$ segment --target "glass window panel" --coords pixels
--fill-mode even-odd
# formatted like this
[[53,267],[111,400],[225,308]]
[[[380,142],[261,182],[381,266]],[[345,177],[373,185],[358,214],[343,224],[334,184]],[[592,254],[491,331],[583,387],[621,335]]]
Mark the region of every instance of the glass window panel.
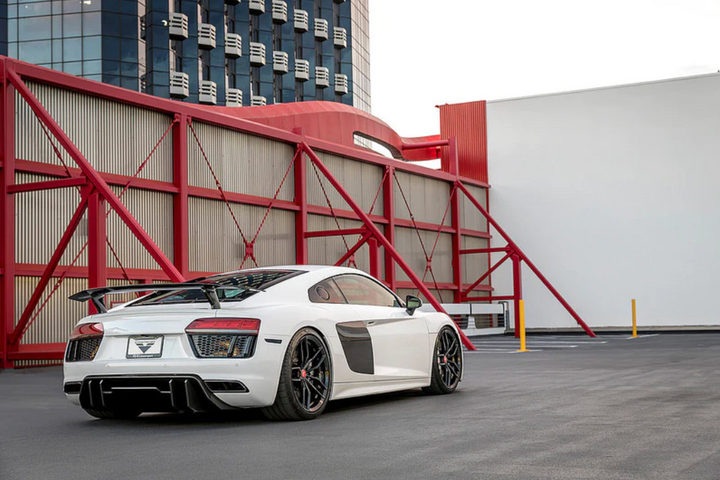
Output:
[[121,41],[121,60],[131,62],[137,63],[137,56],[138,44],[137,40],[131,39],[126,39],[122,38]]
[[76,38],[72,39],[63,39],[63,61],[67,62],[70,61],[78,61],[82,59],[82,38]]
[[138,4],[137,0],[122,0],[121,5],[121,12],[126,14],[133,15],[137,15],[138,9]]
[[88,76],[86,75],[101,74],[102,72],[102,62],[99,60],[92,61],[83,61],[83,75]]
[[8,39],[6,39],[10,42],[17,41],[17,20],[16,20],[10,19],[12,20],[8,20]]
[[56,0],[52,2],[52,12],[54,15],[58,15],[62,14],[62,2],[57,0]]
[[103,61],[103,74],[112,75],[119,75],[120,73],[120,63],[118,62],[107,61]]
[[120,33],[122,37],[133,38],[138,38],[138,16],[120,15],[120,25],[121,23]]
[[8,6],[8,18],[17,18],[17,6],[15,5],[12,5]]
[[18,32],[20,41],[51,39],[51,17],[47,17],[27,18],[18,20]]
[[81,14],[71,14],[69,15],[63,15],[63,31],[64,37],[72,37],[81,35]]
[[[74,13],[78,13],[81,11],[82,3],[78,0],[63,0],[63,14]],[[108,3],[113,3],[112,1]]]
[[63,44],[61,39],[52,40],[52,57],[54,62],[63,62]]
[[121,86],[124,88],[137,91],[139,87],[139,82],[137,78],[129,77],[121,77]]
[[152,66],[153,70],[164,71],[168,71],[168,51],[164,49],[154,48],[152,51],[152,58],[153,64]]
[[82,5],[82,11],[84,12],[99,11],[101,10],[101,0],[83,0]]
[[101,14],[98,12],[93,12],[89,13],[82,13],[82,31],[84,36],[99,35],[101,34]]
[[119,38],[114,37],[104,36],[102,43],[102,51],[103,53],[102,58],[106,60],[111,60],[120,61],[120,42]]
[[62,71],[62,63],[60,62],[56,63],[53,63],[51,67],[53,69],[58,71]]
[[12,58],[18,58],[18,48],[17,43],[10,43],[8,46],[8,56]]
[[17,16],[21,18],[28,17],[50,15],[52,11],[51,5],[51,1],[44,1],[44,2],[28,4],[18,5]]
[[100,82],[102,82],[102,75],[98,75],[84,75],[84,78],[97,81]]
[[121,62],[121,76],[132,77],[138,78],[138,67],[136,63]]
[[18,44],[19,45],[18,58],[21,60],[36,64],[43,63],[49,63],[52,61],[51,56],[51,43],[48,39],[44,41],[23,42]]
[[102,58],[102,37],[98,36],[88,37],[83,38],[83,60],[94,60]]
[[116,14],[104,12],[102,14],[102,32],[104,36],[110,35],[113,36],[120,36],[120,16]]
[[52,34],[53,38],[61,38],[62,36],[62,17],[61,15],[57,15],[50,18],[52,18]]
[[120,84],[120,78],[119,76],[103,74],[103,82],[109,84],[119,86]]
[[81,75],[82,73],[82,62],[65,62],[63,65],[63,71],[74,75]]

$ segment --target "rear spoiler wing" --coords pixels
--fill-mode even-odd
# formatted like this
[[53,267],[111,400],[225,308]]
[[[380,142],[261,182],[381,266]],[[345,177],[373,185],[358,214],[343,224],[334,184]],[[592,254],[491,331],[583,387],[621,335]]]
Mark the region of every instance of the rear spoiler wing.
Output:
[[149,284],[134,284],[119,286],[108,286],[85,290],[75,293],[68,299],[80,302],[89,301],[95,306],[99,313],[107,313],[107,308],[104,301],[104,297],[109,294],[114,293],[149,292],[166,291],[191,290],[200,290],[204,293],[213,309],[220,309],[221,305],[217,293],[217,289],[231,289],[246,288],[250,290],[258,290],[253,288],[238,286],[223,285],[215,283],[201,282],[187,282],[183,283]]

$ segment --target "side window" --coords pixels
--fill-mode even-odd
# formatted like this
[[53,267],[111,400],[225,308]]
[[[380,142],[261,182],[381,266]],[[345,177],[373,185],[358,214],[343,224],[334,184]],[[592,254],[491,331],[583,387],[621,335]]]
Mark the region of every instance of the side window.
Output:
[[345,299],[335,283],[332,279],[328,279],[322,281],[311,287],[308,291],[309,298],[311,302],[315,303],[342,304],[346,303]]
[[369,278],[359,275],[350,274],[333,277],[336,283],[347,300],[348,304],[396,307],[400,306],[395,295],[385,288]]

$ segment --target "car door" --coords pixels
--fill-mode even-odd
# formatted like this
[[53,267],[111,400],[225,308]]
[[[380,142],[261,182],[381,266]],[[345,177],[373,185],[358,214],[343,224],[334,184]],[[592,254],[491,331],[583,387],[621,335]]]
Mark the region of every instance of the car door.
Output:
[[380,283],[366,276],[354,274],[344,274],[333,278],[349,304],[354,308],[369,334],[372,344],[375,379],[392,379],[425,377],[429,376],[429,336],[426,323],[420,311],[410,316],[397,296]]

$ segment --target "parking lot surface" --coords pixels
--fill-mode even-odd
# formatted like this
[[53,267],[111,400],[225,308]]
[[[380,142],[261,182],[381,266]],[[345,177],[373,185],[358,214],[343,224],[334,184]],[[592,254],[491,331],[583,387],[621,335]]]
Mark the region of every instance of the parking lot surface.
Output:
[[518,345],[506,337],[476,338],[483,348],[465,355],[465,378],[456,394],[431,398],[418,391],[333,402],[318,420],[307,422],[285,423],[265,421],[256,410],[232,415],[145,415],[134,421],[105,421],[93,419],[67,401],[61,391],[62,374],[58,367],[0,372],[0,479],[208,479],[423,479],[427,478],[492,479],[720,479],[720,334],[663,334],[628,340],[626,334],[591,339],[579,336],[529,337],[530,354],[511,353]]

